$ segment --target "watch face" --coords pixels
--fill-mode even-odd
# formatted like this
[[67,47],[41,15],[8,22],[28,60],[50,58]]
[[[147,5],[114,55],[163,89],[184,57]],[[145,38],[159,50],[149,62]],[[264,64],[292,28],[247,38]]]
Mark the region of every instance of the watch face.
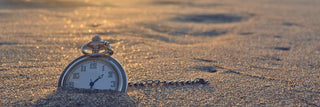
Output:
[[107,89],[113,90],[117,90],[119,86],[119,75],[116,68],[115,69],[114,65],[107,61],[96,58],[91,58],[76,62],[69,68],[64,77],[62,85],[65,87],[75,88],[90,89],[98,89],[109,90]]

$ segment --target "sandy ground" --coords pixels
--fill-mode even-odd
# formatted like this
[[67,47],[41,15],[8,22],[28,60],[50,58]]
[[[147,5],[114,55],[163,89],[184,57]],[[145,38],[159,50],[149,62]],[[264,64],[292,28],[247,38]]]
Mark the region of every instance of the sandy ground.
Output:
[[[238,105],[247,106],[320,106],[320,17],[320,0],[314,0],[125,0],[119,1],[103,0],[0,0],[0,7],[0,94],[0,105],[5,106],[96,106],[102,105],[113,106],[117,105],[126,106],[232,106]],[[127,73],[129,82],[133,82],[148,79],[175,80],[187,80],[199,77],[204,78],[211,83],[207,85],[166,86],[129,87],[127,93],[79,93],[57,90],[58,79],[64,68],[74,59],[82,55],[80,47],[91,39],[94,34],[99,34],[105,40],[109,41],[115,52],[113,56],[123,65]]]

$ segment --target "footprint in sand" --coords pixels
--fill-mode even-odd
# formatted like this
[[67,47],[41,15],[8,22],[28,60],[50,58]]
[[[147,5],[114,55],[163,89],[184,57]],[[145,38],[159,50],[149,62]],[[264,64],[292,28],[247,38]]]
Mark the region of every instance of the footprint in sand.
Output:
[[292,48],[290,47],[267,47],[264,49],[272,49],[284,51],[288,51]]
[[173,21],[184,22],[202,23],[212,23],[216,24],[225,23],[229,23],[238,22],[246,20],[251,17],[255,15],[251,14],[231,14],[223,13],[225,14],[219,13],[221,14],[190,14],[184,15],[177,17],[176,17],[172,19]]
[[16,45],[20,43],[10,42],[0,42],[0,46],[3,45]]

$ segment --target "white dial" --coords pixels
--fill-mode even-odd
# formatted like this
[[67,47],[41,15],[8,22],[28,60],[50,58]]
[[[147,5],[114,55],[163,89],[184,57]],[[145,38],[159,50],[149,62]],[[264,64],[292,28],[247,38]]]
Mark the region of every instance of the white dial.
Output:
[[119,80],[118,75],[114,67],[109,63],[103,60],[95,59],[87,59],[89,60],[84,60],[74,65],[66,75],[64,79],[65,79],[63,85],[66,87],[76,88],[89,89],[101,89],[105,90],[108,89],[113,90],[117,90],[118,88],[118,82]]

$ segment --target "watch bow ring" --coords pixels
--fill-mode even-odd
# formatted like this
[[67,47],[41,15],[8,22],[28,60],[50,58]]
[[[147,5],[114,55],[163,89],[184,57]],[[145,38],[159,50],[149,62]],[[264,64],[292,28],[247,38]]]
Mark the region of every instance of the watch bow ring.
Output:
[[[108,42],[105,42],[101,41],[101,40],[100,36],[97,35],[91,39],[93,40],[89,42],[82,46],[81,49],[82,53],[88,56],[105,56],[106,54],[111,55],[113,54],[113,49],[112,51],[111,47]],[[89,53],[84,50],[88,48],[91,49],[92,49],[92,53]],[[105,50],[101,53],[99,53],[100,50]]]

